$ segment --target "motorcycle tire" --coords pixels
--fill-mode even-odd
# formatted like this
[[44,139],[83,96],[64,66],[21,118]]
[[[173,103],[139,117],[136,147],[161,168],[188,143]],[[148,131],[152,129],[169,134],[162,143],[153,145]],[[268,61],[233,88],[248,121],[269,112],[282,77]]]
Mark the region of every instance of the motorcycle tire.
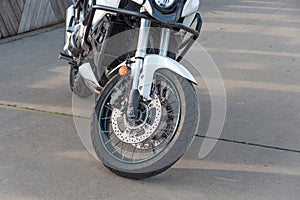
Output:
[[90,90],[85,84],[83,79],[78,73],[78,68],[71,66],[70,69],[70,76],[69,78],[71,91],[76,95],[81,98],[86,98],[92,95],[93,94]]
[[[104,89],[101,95],[98,97],[92,118],[91,131],[92,142],[96,153],[98,157],[107,168],[117,175],[131,179],[145,179],[160,174],[169,168],[181,158],[191,143],[194,137],[196,132],[199,115],[197,96],[193,84],[186,79],[168,70],[165,69],[156,71],[155,76],[161,79],[160,85],[153,82],[153,87],[156,91],[160,88],[161,95],[166,88],[171,88],[169,94],[173,95],[168,98],[172,99],[178,98],[178,116],[176,117],[176,107],[174,104],[172,110],[168,110],[163,106],[172,107],[171,100],[167,103],[162,101],[163,98],[159,98],[161,102],[157,106],[161,105],[162,115],[158,126],[161,128],[167,126],[164,124],[177,124],[173,127],[168,125],[174,131],[167,136],[159,138],[159,131],[158,127],[152,136],[160,139],[165,138],[165,144],[161,143],[161,149],[158,151],[158,147],[155,147],[158,152],[146,158],[139,160],[141,156],[148,153],[143,153],[145,146],[142,146],[143,143],[137,144],[127,143],[121,140],[122,146],[126,145],[127,150],[123,150],[125,155],[119,155],[123,152],[117,146],[112,149],[113,145],[113,139],[116,144],[119,139],[111,126],[120,122],[117,120],[114,121],[114,108],[110,107],[109,102],[113,99],[120,99],[124,98],[124,94],[116,97],[111,94],[115,91],[118,84],[123,85],[122,81],[124,78],[117,76],[110,81]],[[137,155],[137,160],[132,159],[135,151],[141,153]],[[154,146],[149,151],[155,152]],[[163,111],[167,114],[163,117]],[[162,122],[164,118],[167,122]],[[155,139],[148,140],[152,142]],[[135,150],[138,146],[140,149]],[[155,113],[155,117],[159,113]],[[121,122],[123,117],[120,118]],[[114,151],[118,151],[116,154]]]

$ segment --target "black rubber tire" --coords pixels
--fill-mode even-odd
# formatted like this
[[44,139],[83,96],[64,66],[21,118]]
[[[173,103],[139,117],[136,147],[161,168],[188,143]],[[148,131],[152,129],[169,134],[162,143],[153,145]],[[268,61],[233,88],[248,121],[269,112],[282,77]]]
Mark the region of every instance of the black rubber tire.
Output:
[[173,138],[167,147],[155,157],[151,159],[141,163],[132,164],[123,162],[113,158],[106,149],[102,143],[99,131],[99,125],[98,118],[102,102],[104,101],[106,96],[108,93],[118,81],[118,77],[110,81],[104,89],[101,95],[98,97],[93,115],[93,120],[91,126],[91,135],[94,148],[96,153],[99,158],[107,168],[117,175],[132,179],[143,179],[152,177],[165,171],[178,161],[183,155],[191,143],[195,135],[199,114],[197,96],[192,83],[178,75],[168,70],[160,70],[158,71],[171,80],[176,87],[181,101],[181,115],[179,124],[176,132]]
[[78,71],[79,70],[74,67],[75,66],[71,66],[70,69],[70,87],[73,93],[76,95],[81,98],[86,98],[92,95],[93,94],[90,90],[85,84],[83,78],[79,75],[77,75]]

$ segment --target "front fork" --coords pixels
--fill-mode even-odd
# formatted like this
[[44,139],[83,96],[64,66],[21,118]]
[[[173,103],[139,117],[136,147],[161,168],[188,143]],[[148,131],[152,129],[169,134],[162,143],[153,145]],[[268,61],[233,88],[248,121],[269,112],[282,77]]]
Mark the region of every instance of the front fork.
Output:
[[[138,88],[139,86],[139,82],[140,78],[142,79],[145,77],[140,77],[142,69],[143,69],[144,57],[145,59],[147,49],[150,31],[150,20],[142,18],[139,32],[139,36],[138,40],[137,49],[135,56],[135,62],[132,66],[131,68],[132,84],[132,88],[130,92],[127,112],[127,116],[132,119],[137,119],[138,117],[138,108],[140,100],[140,96],[139,89],[142,90],[142,88]],[[161,56],[167,56],[169,42],[170,40],[170,30],[165,28],[163,28],[161,32],[160,53]]]

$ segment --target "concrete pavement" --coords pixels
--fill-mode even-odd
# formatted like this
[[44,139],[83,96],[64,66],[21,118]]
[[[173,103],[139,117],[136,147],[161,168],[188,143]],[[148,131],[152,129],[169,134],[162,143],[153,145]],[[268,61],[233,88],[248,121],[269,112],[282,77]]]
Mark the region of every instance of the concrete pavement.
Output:
[[[63,28],[0,45],[0,195],[0,199],[142,199],[202,199],[206,200],[243,199],[298,200],[300,195],[299,187],[300,181],[300,122],[300,36],[300,3],[296,0],[280,1],[276,0],[266,1],[239,0],[219,1],[202,0],[202,12],[205,22],[199,41],[209,52],[218,66],[224,79],[228,101],[228,109],[225,126],[220,139],[212,152],[203,160],[198,160],[198,153],[203,137],[197,137],[190,149],[176,165],[166,172],[156,177],[142,181],[133,181],[117,177],[108,171],[85,150],[76,132],[72,117],[65,114],[72,114],[72,97],[68,84],[68,68],[65,62],[56,59],[63,42]],[[201,110],[210,110],[204,101]],[[203,115],[203,128],[208,117]]]

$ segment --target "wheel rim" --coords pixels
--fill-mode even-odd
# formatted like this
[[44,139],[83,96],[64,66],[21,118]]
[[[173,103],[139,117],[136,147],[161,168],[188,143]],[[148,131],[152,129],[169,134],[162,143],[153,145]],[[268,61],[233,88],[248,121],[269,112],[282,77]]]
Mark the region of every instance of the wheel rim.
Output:
[[102,144],[113,158],[122,162],[129,163],[139,163],[144,162],[153,158],[160,154],[167,147],[174,137],[180,121],[181,111],[181,103],[179,94],[173,82],[166,76],[161,73],[155,73],[151,95],[152,99],[151,101],[141,101],[139,108],[139,118],[136,120],[131,120],[126,117],[126,112],[128,97],[130,90],[130,85],[131,81],[129,76],[123,77],[117,82],[106,96],[104,102],[102,103],[98,117],[99,121],[99,134]]

